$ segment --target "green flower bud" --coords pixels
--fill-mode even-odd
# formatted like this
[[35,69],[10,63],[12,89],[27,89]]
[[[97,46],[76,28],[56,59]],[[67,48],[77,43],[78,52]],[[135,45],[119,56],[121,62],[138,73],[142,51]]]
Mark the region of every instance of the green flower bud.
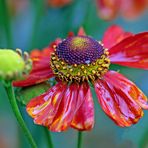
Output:
[[27,59],[24,53],[24,57],[23,59],[21,50],[17,50],[17,52],[14,51],[10,49],[0,49],[0,80],[15,80],[21,78],[24,72],[26,72],[26,68],[30,67],[32,66],[28,66],[30,62],[27,61],[30,61],[28,57]]

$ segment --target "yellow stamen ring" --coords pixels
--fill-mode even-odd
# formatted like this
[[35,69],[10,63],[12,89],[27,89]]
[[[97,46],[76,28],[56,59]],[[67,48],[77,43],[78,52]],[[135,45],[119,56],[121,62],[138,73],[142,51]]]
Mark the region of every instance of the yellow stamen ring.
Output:
[[108,51],[106,50],[104,50],[104,54],[98,59],[96,61],[89,64],[77,64],[71,65],[60,59],[58,57],[54,52],[51,57],[51,61],[50,64],[52,69],[54,73],[60,80],[68,82],[74,82],[93,81],[98,78],[100,78],[101,79],[103,75],[107,72],[110,64],[110,61],[108,57]]

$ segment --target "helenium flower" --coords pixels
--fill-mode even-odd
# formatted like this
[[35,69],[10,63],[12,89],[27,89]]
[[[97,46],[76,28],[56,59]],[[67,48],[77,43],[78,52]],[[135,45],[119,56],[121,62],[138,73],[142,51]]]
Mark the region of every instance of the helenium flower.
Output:
[[33,118],[35,123],[41,125],[48,127],[49,130],[58,132],[66,130],[71,127],[81,130],[89,130],[93,128],[94,124],[94,104],[89,84],[91,83],[94,87],[99,102],[102,109],[118,126],[127,127],[138,122],[143,115],[143,109],[148,109],[147,98],[143,93],[136,85],[121,74],[115,71],[109,70],[110,64],[117,64],[125,66],[144,69],[148,69],[148,32],[145,32],[137,34],[126,32],[118,26],[115,25],[108,28],[103,38],[102,42],[96,40],[91,37],[86,35],[83,29],[81,28],[76,37],[71,34],[67,38],[62,40],[58,39],[48,47],[42,51],[36,50],[32,51],[30,55],[33,61],[33,68],[29,76],[25,80],[13,82],[14,86],[20,87],[24,87],[40,83],[54,77],[56,78],[56,84],[43,94],[32,99],[26,107],[28,114]]

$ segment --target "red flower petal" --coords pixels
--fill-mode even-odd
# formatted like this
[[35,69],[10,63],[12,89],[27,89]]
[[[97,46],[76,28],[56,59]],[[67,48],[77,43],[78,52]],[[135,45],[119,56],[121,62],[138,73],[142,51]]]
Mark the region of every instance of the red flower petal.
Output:
[[29,115],[33,118],[35,123],[38,124],[42,125],[47,126],[51,124],[57,112],[61,101],[65,91],[67,87],[66,86],[68,85],[63,84],[60,82],[51,88],[45,93],[31,100],[28,104],[26,108]]
[[[71,84],[67,89],[64,94],[57,113],[51,125],[48,126],[48,128],[52,131],[58,131],[58,132],[66,130],[68,128],[75,113],[75,111],[79,105],[78,103],[77,105],[78,97],[79,85],[77,84]],[[78,101],[82,103],[80,100]]]
[[[126,126],[131,126],[131,125],[136,123],[143,115],[143,112],[140,106],[147,108],[148,106],[146,103],[146,98],[142,92],[131,82],[121,75],[116,72],[110,71],[104,76],[104,80],[97,80],[94,85],[95,85],[96,94],[97,94],[99,102],[102,108],[107,115],[118,125],[123,127]],[[142,102],[143,100],[143,104]]]
[[46,69],[41,71],[33,72],[33,71],[28,75],[30,76],[25,77],[25,80],[17,81],[13,82],[13,86],[18,87],[24,87],[34,85],[45,81],[52,77],[54,77],[54,75],[51,69],[49,68],[50,69]]
[[[74,83],[67,87],[67,85],[61,82],[56,85],[50,89],[46,93],[31,100],[27,106],[27,111],[29,115],[33,118],[35,123],[41,125],[46,126],[52,131],[60,132],[65,130],[70,126],[73,119],[78,110],[86,98],[90,96],[90,90],[88,84],[84,83],[79,86],[78,84],[74,84]],[[86,107],[90,107],[87,109],[89,110],[89,114],[85,114],[88,113],[88,112],[83,109],[84,113],[84,115],[81,111],[82,117],[80,120],[80,116],[78,120],[82,122],[83,124],[82,130],[87,129],[92,127],[94,121],[92,115],[93,117],[93,108],[88,106],[84,106]],[[90,99],[90,98],[85,101],[89,104],[88,105],[92,105],[92,102],[89,103]],[[88,120],[92,122],[88,124]],[[85,119],[84,121],[82,120]]]
[[18,81],[13,82],[13,86],[19,87],[23,87],[32,85],[40,83],[45,81],[54,76],[54,75],[50,67],[50,58],[52,51],[53,53],[53,48],[49,47],[51,48],[44,48],[42,51],[38,50],[37,49],[32,51],[30,55],[33,62],[32,70],[29,75],[26,76],[24,80]]
[[44,57],[46,57],[50,58],[51,54],[54,50],[52,47],[46,47],[48,48],[43,48],[45,49],[41,50],[36,49],[31,51],[30,56],[33,61],[38,61]]
[[79,32],[78,30],[78,35],[81,36],[86,36],[86,34],[83,27],[80,27]]
[[108,28],[104,34],[103,40],[102,41],[106,49],[107,47],[108,49],[112,47],[123,40],[124,39],[132,35],[133,34],[129,32],[125,32],[121,27],[116,25],[112,25],[112,26]]
[[68,33],[68,37],[72,37],[76,35],[73,34],[75,33],[71,31],[71,32]]
[[26,76],[24,80],[18,81],[13,82],[13,86],[19,87],[23,87],[32,85],[40,83],[45,81],[54,76],[54,75],[50,67],[50,63],[49,65],[50,60],[49,57],[45,57],[43,58],[37,62],[38,61],[33,62],[33,68],[30,74]]
[[[87,85],[85,84],[88,89],[86,93],[84,90],[81,91],[81,89],[79,91],[82,92],[81,96],[83,98],[85,98],[85,100],[76,113],[72,121],[71,125],[72,127],[77,129],[80,130],[89,130],[93,128],[94,124],[94,105],[90,89],[88,85],[87,83]],[[83,87],[81,87],[83,90],[84,85]]]
[[57,38],[56,40],[49,45],[49,47],[53,49],[53,46],[56,45],[56,46],[63,41],[62,40],[61,38]]
[[116,45],[112,47],[109,51],[110,55],[110,58],[112,63],[121,65],[131,67],[144,69],[148,69],[148,32],[144,32],[144,33],[137,34],[133,36],[127,38],[122,41]]
[[[88,93],[89,89],[89,87],[87,83],[84,83],[79,86],[79,84],[71,84],[66,91],[64,96],[63,97],[59,107],[59,109],[55,117],[53,122],[49,127],[50,130],[54,131],[58,131],[58,132],[66,130],[69,126],[70,127],[72,121],[75,116],[76,113],[86,98],[86,94]],[[84,130],[88,128],[88,124],[87,122],[87,127],[83,126],[82,129]],[[83,117],[85,113],[82,115],[81,121],[84,122],[85,122],[85,120],[83,121],[84,118]],[[87,120],[89,117],[89,115],[87,115]],[[86,105],[85,107],[87,107]]]
[[144,109],[148,109],[148,105],[147,98],[139,88],[132,82],[122,75],[114,71],[108,71],[110,72],[106,73],[105,77],[108,82],[109,80],[109,82],[114,84],[115,86],[119,88],[120,87],[123,91],[124,89],[124,93],[129,93],[129,94],[132,98],[133,99]]

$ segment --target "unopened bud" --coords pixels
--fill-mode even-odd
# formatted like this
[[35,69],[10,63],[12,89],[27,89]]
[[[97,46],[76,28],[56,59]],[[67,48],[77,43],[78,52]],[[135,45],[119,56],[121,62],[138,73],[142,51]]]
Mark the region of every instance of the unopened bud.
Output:
[[[29,67],[25,64],[29,62],[28,61],[26,62],[22,56],[22,53],[20,49],[15,51],[14,51],[10,49],[0,49],[0,80],[13,80],[20,79],[22,76],[24,72],[25,70],[26,72],[26,68],[27,66],[27,72],[29,68],[28,68]],[[30,68],[31,70],[31,66],[29,63]],[[28,59],[30,58],[28,57],[27,57]]]

